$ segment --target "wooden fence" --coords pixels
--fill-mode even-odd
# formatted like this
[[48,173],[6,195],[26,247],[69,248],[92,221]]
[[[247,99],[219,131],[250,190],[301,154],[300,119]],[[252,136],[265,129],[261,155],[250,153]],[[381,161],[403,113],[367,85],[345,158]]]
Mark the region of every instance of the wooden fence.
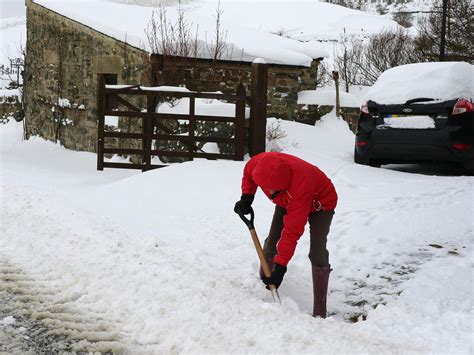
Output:
[[[214,93],[161,91],[135,86],[106,85],[104,75],[99,75],[98,81],[98,116],[97,169],[114,168],[140,169],[144,171],[167,166],[162,164],[152,164],[152,156],[167,157],[174,157],[189,160],[197,158],[243,160],[245,152],[245,141],[246,133],[245,116],[246,102],[250,102],[251,110],[251,119],[249,137],[249,154],[254,155],[265,150],[266,104],[266,65],[255,64],[255,79],[252,83],[251,96],[247,98],[245,89],[242,83],[237,89],[235,95],[227,95]],[[235,117],[196,115],[196,99],[215,99],[235,103]],[[233,123],[234,132],[231,138],[197,135],[197,122],[228,122]],[[134,120],[141,120],[141,132],[137,133],[105,131],[105,116],[125,117]],[[187,114],[156,113],[155,109],[160,97],[185,98],[189,98],[189,110]],[[233,145],[233,154],[199,152],[196,143],[222,143]],[[139,140],[142,148],[133,148],[107,147],[106,138],[117,139]],[[188,124],[188,134],[177,134],[163,124],[164,120],[185,120]],[[105,156],[114,154],[141,156],[140,163],[124,163],[105,161]],[[179,141],[187,147],[187,151],[175,151],[158,149],[159,141]],[[130,98],[140,96],[146,101],[146,109],[138,107],[131,102]],[[153,139],[157,143],[153,146]]]

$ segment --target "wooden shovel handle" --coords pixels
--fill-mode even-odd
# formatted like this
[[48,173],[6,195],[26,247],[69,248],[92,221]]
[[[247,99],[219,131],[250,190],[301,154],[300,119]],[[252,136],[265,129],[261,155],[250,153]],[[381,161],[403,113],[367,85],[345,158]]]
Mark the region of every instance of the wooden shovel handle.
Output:
[[[267,277],[271,277],[271,272],[268,265],[267,261],[265,257],[258,237],[256,232],[254,228],[253,227],[250,231],[257,253],[259,257],[263,272],[266,278]],[[271,284],[270,283],[269,288],[275,301],[278,301],[281,305],[281,301],[275,285]]]
[[[260,261],[263,272],[266,277],[271,277],[271,273],[257,234],[253,224],[254,218],[254,213],[252,208],[251,211],[251,219],[246,218],[244,214],[238,213],[240,217],[248,227]],[[281,305],[281,302],[276,286],[270,283],[269,288],[275,301],[278,301]]]
[[268,264],[263,251],[258,237],[255,229],[250,229],[250,231],[258,256],[259,257],[263,272],[266,278],[267,277],[271,277],[271,272],[269,268]]

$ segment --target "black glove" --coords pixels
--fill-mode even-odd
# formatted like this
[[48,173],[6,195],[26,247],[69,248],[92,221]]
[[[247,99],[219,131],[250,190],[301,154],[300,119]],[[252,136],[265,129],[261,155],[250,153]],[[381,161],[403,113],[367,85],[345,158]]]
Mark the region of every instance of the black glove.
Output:
[[271,275],[271,277],[264,277],[262,280],[265,285],[267,285],[266,288],[270,290],[269,285],[274,285],[278,290],[278,288],[282,282],[284,275],[287,271],[287,267],[279,264],[275,263],[275,267]]
[[240,200],[236,202],[234,209],[234,213],[240,214],[240,213],[245,215],[251,213],[252,210],[251,205],[254,199],[254,195],[252,194],[243,194]]

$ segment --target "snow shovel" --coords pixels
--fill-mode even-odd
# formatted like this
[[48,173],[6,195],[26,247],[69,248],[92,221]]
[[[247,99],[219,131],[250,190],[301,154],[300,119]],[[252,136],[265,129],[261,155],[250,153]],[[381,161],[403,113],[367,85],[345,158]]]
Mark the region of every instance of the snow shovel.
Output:
[[[254,225],[254,212],[252,208],[250,213],[251,217],[250,219],[246,218],[243,213],[239,212],[239,216],[249,229],[250,233],[256,249],[262,268],[265,277],[271,277],[271,273],[267,262],[265,257],[258,237]],[[271,284],[269,288],[272,294],[274,300],[281,304],[281,301],[275,285]]]

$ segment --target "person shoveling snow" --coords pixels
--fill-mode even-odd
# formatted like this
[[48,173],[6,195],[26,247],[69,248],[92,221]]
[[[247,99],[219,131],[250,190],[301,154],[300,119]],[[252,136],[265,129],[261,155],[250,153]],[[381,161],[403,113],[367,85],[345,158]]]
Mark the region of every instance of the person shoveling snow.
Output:
[[297,157],[285,153],[268,152],[258,154],[250,159],[245,166],[243,173],[241,199],[235,203],[234,211],[240,215],[253,214],[252,203],[258,186],[275,205],[275,210],[269,234],[265,241],[263,250],[266,261],[269,266],[271,273],[270,277],[265,276],[261,265],[260,276],[265,285],[279,287],[287,270],[287,266],[295,251],[297,243],[304,231],[305,225],[309,220],[310,228],[310,249],[309,256],[312,266],[313,289],[314,301],[313,316],[325,318],[327,313],[326,304],[329,274],[331,270],[329,262],[329,253],[326,247],[327,237],[337,203],[337,193],[330,179],[317,167]]

